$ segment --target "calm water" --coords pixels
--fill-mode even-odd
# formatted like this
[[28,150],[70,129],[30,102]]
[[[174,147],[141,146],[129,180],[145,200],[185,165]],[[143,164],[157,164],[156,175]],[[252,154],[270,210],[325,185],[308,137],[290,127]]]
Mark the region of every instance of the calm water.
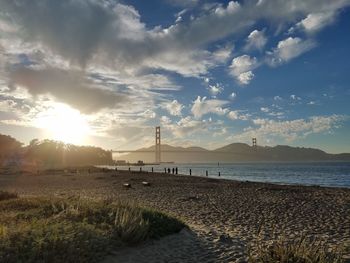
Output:
[[[235,180],[245,181],[266,182],[282,184],[290,184],[313,185],[337,187],[345,187],[350,188],[350,162],[334,162],[330,163],[249,163],[227,164],[166,164],[150,166],[143,166],[142,170],[150,172],[153,166],[155,172],[164,172],[164,168],[169,168],[178,167],[178,173],[188,175],[191,168],[193,176],[205,176],[207,170],[208,172],[208,176],[214,178],[218,178],[219,171],[221,174],[220,178]],[[139,171],[140,167],[132,166],[131,170]],[[126,170],[130,167],[125,166],[123,167],[119,166],[118,169]]]

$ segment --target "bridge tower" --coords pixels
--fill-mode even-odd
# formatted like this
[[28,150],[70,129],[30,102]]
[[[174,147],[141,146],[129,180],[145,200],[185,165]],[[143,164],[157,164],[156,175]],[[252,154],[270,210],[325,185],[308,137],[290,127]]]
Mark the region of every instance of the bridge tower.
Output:
[[161,163],[161,139],[160,130],[160,126],[158,126],[156,127],[155,140],[155,159],[156,163]]
[[257,150],[257,139],[256,138],[252,138],[252,147],[253,147],[256,152]]

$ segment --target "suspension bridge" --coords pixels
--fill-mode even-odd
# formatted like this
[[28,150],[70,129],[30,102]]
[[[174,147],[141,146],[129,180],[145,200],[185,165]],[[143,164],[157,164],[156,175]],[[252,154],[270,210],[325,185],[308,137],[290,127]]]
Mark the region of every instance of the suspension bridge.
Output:
[[[119,154],[126,153],[131,153],[135,152],[140,153],[154,153],[155,155],[155,162],[157,163],[161,163],[161,157],[162,153],[166,152],[169,153],[182,153],[185,151],[181,150],[169,150],[161,149],[161,135],[160,126],[156,126],[158,127],[155,127],[155,146],[154,150],[152,149],[148,149],[142,150],[144,149],[136,150],[113,150],[110,152]],[[186,153],[203,153],[203,150],[202,150],[188,149],[190,150],[186,150]],[[257,150],[257,142],[256,138],[252,138],[253,146],[254,150]],[[228,153],[225,151],[214,151],[217,153]]]

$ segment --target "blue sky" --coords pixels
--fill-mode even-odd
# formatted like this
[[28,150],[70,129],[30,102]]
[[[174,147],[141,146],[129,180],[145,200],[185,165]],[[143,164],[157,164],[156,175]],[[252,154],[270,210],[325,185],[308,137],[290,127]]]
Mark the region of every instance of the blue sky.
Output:
[[109,149],[134,148],[152,145],[154,141],[154,125],[161,125],[164,143],[182,146],[198,145],[212,149],[234,142],[250,143],[252,137],[256,137],[260,145],[284,144],[320,148],[329,152],[350,152],[350,105],[350,61],[350,1],[342,0],[288,0],[207,1],[193,0],[116,1],[112,0],[43,0],[1,0],[0,5],[0,133],[12,135],[26,144],[33,138],[49,138],[72,143],[96,145]]

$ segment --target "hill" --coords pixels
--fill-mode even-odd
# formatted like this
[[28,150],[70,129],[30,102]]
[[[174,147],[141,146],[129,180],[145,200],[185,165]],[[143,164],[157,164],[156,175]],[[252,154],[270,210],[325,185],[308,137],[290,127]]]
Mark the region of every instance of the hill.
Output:
[[[215,163],[220,162],[224,163],[241,162],[280,161],[350,161],[350,153],[334,154],[330,154],[318,149],[299,147],[293,147],[285,145],[278,145],[273,147],[267,146],[259,146],[255,148],[244,143],[233,143],[214,150],[209,150],[199,147],[175,147],[168,145],[161,145],[162,155],[162,161],[167,162],[190,163],[190,162],[199,163]],[[142,159],[145,162],[154,162],[155,158],[154,150],[154,146],[150,146],[152,147],[140,149],[139,152],[135,152],[119,157],[119,159],[123,159],[131,162],[135,162]],[[140,152],[142,151],[151,151],[149,152]]]

